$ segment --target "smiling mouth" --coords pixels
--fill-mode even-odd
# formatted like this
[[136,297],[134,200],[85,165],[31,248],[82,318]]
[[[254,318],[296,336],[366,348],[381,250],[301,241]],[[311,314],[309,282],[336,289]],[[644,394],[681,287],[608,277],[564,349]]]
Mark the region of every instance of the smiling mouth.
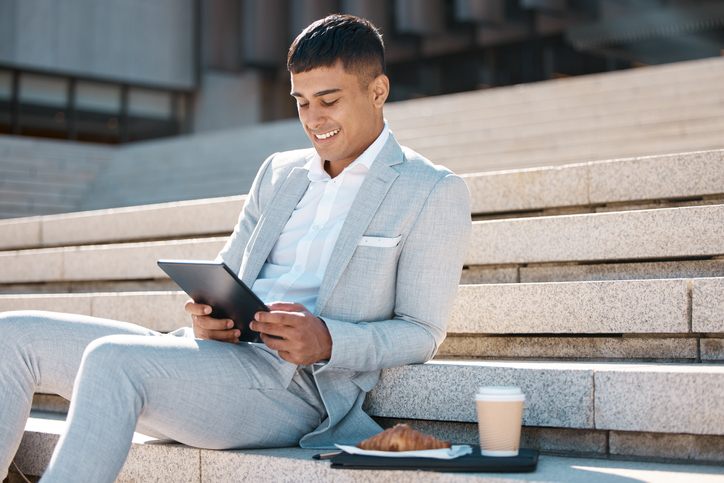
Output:
[[340,130],[338,127],[337,129],[321,134],[314,134],[315,138],[319,140],[321,140],[329,138],[337,134]]

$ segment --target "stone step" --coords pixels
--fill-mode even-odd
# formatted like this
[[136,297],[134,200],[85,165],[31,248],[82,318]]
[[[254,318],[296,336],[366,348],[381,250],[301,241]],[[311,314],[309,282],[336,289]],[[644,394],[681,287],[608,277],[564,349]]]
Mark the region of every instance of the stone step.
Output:
[[407,127],[390,122],[390,127],[398,138],[405,139],[407,143],[422,147],[470,141],[470,134],[488,141],[511,140],[524,140],[531,136],[547,135],[552,138],[563,139],[573,132],[587,132],[594,129],[603,131],[594,134],[609,136],[622,129],[642,129],[659,124],[722,117],[721,107],[724,103],[724,93],[718,88],[710,92],[695,91],[685,96],[666,99],[653,99],[625,100],[617,103],[603,98],[601,104],[593,106],[574,103],[570,105],[545,108],[541,106],[512,109],[503,108],[489,109],[481,108],[465,112],[446,113],[442,111],[425,124]]
[[76,281],[103,281],[161,279],[167,279],[166,274],[156,265],[157,259],[196,259],[205,260],[214,259],[226,242],[227,236],[197,239],[105,245],[13,251],[0,252],[0,284],[61,282]]
[[0,220],[0,250],[43,247],[52,247],[120,242],[134,240],[156,240],[177,237],[188,237],[231,233],[243,206],[246,195],[230,197],[156,204],[150,205],[28,218],[16,220]]
[[[496,335],[645,334],[693,335],[700,334],[724,334],[724,314],[719,308],[724,305],[724,278],[704,278],[698,279],[646,280],[594,282],[481,285],[460,285],[447,329],[450,335]],[[182,306],[188,298],[182,291],[144,291],[132,292],[53,294],[0,294],[0,311],[35,309],[87,315],[132,322],[164,333],[189,324],[189,319]]]
[[[135,143],[118,149],[111,164],[94,185],[82,205],[83,210],[111,208],[143,204],[176,201],[180,199],[202,198],[222,194],[241,194],[247,192],[260,165],[273,152],[310,147],[310,142],[297,120],[285,120],[255,126]],[[151,186],[138,197],[137,186]],[[172,186],[170,190],[156,189],[166,185]],[[224,192],[214,191],[214,186],[220,187]],[[188,184],[175,185],[179,179]],[[228,192],[229,186],[233,187],[234,191]],[[207,183],[201,182],[206,177]]]
[[497,385],[520,387],[526,396],[523,420],[524,426],[631,431],[674,434],[724,435],[724,366],[700,364],[652,364],[468,361],[432,361],[424,364],[405,366],[383,370],[380,380],[367,397],[364,410],[377,417],[456,422],[477,422],[474,395],[478,386]]
[[[560,216],[479,221],[473,223],[472,237],[465,264],[469,266],[563,262],[678,260],[692,258],[710,258],[724,255],[723,229],[724,205],[689,207]],[[226,241],[225,236],[196,239],[8,251],[0,252],[0,284],[71,281],[134,280],[167,278],[155,263],[158,258],[213,259]]]
[[589,214],[481,221],[473,222],[472,236],[465,264],[470,265],[546,263],[551,262],[573,262],[673,259],[720,256],[724,254],[724,205],[690,207]]
[[493,153],[522,152],[555,148],[570,150],[592,144],[598,145],[608,142],[616,142],[634,145],[664,137],[683,137],[688,134],[709,133],[721,130],[724,120],[724,116],[710,116],[690,119],[675,119],[643,125],[631,124],[613,121],[611,127],[597,124],[586,125],[579,120],[569,121],[571,129],[550,120],[534,126],[527,132],[521,127],[500,131],[480,128],[472,131],[406,140],[405,145],[436,160],[443,156],[465,156],[476,154],[482,157]]
[[[719,135],[724,125],[723,119],[697,121],[690,123],[670,123],[648,132],[631,129],[609,138],[583,132],[578,135],[574,133],[562,140],[547,136],[534,136],[521,140],[493,141],[489,143],[481,143],[476,140],[471,142],[430,147],[417,146],[413,143],[406,144],[424,156],[458,173],[477,172],[529,167],[558,165],[647,155],[668,154],[698,150],[721,149],[724,145]],[[595,138],[587,141],[583,139],[590,136]]]
[[[203,450],[176,444],[163,444],[136,432],[130,454],[116,482],[172,481],[176,483],[221,483],[247,481],[270,482],[297,482],[301,481],[338,482],[456,482],[503,483],[507,482],[574,483],[585,481],[600,483],[617,483],[634,478],[638,481],[675,483],[687,483],[693,481],[712,483],[724,481],[724,468],[718,466],[690,464],[686,465],[592,458],[573,458],[541,454],[536,472],[524,474],[497,473],[475,474],[404,471],[339,470],[331,468],[329,461],[311,459],[321,450],[307,450],[299,448],[283,448],[252,450],[229,450],[225,451]],[[40,476],[48,464],[54,447],[65,425],[64,421],[42,413],[33,413],[28,421],[23,439],[15,460],[21,470],[28,475]],[[619,448],[612,444],[613,451]]]
[[[724,171],[719,168],[724,161],[724,150],[700,152],[598,162],[550,168],[472,174],[463,176],[471,191],[472,214],[514,213],[565,207],[592,207],[597,209],[606,204],[634,205],[645,201],[724,197]],[[244,196],[227,197],[30,218],[0,221],[0,250],[92,244],[228,233],[232,230],[244,201]]]
[[473,174],[463,175],[471,193],[471,211],[475,214],[528,211],[562,207],[600,205],[614,203],[620,204],[653,200],[687,199],[724,194],[724,150],[708,151],[595,162],[557,167]]
[[433,153],[438,157],[431,157],[431,153],[420,150],[421,154],[435,160],[436,164],[441,164],[459,174],[517,169],[525,169],[546,166],[558,166],[576,163],[643,156],[666,155],[687,152],[723,149],[722,141],[718,134],[722,131],[716,128],[708,131],[698,132],[677,132],[668,135],[648,138],[624,143],[603,142],[561,147],[555,146],[543,148],[503,151],[483,156],[474,150],[453,156],[443,150]]
[[438,116],[455,115],[475,110],[480,111],[480,115],[493,115],[497,112],[548,110],[567,105],[597,105],[606,103],[635,102],[645,99],[658,98],[677,99],[703,90],[714,92],[720,85],[721,76],[724,72],[724,62],[720,59],[709,59],[698,62],[687,62],[653,67],[641,70],[631,70],[590,75],[513,86],[482,91],[470,92],[392,103],[385,107],[387,119],[410,125],[425,125]]

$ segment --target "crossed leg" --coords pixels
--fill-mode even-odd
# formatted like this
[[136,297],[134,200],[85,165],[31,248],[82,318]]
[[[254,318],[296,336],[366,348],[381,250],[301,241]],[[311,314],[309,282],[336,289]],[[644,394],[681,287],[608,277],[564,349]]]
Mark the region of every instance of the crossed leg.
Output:
[[0,315],[0,461],[0,471],[5,471],[19,443],[35,389],[44,389],[71,398],[68,427],[58,444],[42,481],[113,481],[122,467],[130,448],[133,431],[137,428],[194,446],[212,449],[296,445],[301,437],[318,426],[325,415],[321,399],[306,375],[262,348],[246,344],[239,345],[164,335],[130,324],[86,317],[36,312],[17,312]]

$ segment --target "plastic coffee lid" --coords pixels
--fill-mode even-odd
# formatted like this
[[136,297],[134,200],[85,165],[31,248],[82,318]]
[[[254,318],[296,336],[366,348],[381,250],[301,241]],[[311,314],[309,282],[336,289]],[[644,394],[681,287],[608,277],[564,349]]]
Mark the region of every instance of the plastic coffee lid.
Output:
[[507,396],[522,395],[522,391],[519,387],[503,386],[483,386],[485,387],[480,387],[477,394],[481,395],[500,396]]
[[525,397],[520,388],[516,387],[502,386],[486,386],[480,387],[476,395],[476,400],[483,401],[524,401]]

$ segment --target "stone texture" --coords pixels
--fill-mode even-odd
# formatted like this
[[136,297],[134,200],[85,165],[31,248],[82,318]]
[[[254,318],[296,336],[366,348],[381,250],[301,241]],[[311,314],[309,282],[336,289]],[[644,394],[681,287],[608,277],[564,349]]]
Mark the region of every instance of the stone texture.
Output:
[[570,428],[593,428],[593,402],[592,369],[582,365],[559,363],[451,362],[435,362],[383,370],[380,380],[375,388],[368,395],[365,406],[370,414],[378,417],[467,422],[477,422],[474,395],[479,386],[490,385],[508,385],[521,387],[526,399],[522,423],[527,426],[546,426]]
[[24,218],[4,220],[0,220],[0,250],[37,247],[40,245],[41,231],[41,222],[39,217]]
[[126,461],[116,481],[118,483],[132,483],[149,480],[150,474],[155,481],[165,481],[183,483],[200,483],[202,474],[199,470],[200,450],[188,446],[165,444],[133,444]]
[[186,240],[175,240],[163,242],[134,243],[115,245],[103,245],[74,248],[63,250],[64,266],[64,280],[117,280],[163,278],[167,278],[166,274],[156,265],[157,259],[194,259],[209,260],[214,259],[226,242],[226,237]]
[[[582,481],[596,483],[619,483],[632,480],[649,482],[686,483],[692,481],[712,483],[724,481],[724,468],[690,464],[685,466],[668,464],[550,456],[541,454],[536,472],[521,474],[461,474],[408,471],[348,471],[331,469],[328,461],[314,461],[311,456],[321,451],[296,448],[220,451],[200,450],[177,445],[156,445],[149,442],[145,444],[133,444],[130,456],[117,482],[142,481],[192,481],[208,483],[250,481],[269,482],[330,481],[348,483],[376,482],[443,483],[475,482],[484,483],[578,483]],[[23,471],[31,475],[40,475],[46,466],[62,426],[52,428],[44,421],[45,433],[36,427],[27,429],[16,460]],[[566,440],[587,443],[589,448],[600,448],[601,432],[534,428],[549,434],[557,433]],[[523,438],[533,438],[525,442],[531,442],[537,437],[526,434],[529,428],[524,428]]]
[[475,174],[466,175],[464,178],[471,192],[471,210],[473,214],[533,210],[551,207],[583,205],[588,204],[588,189],[587,168],[584,164],[571,166]]
[[[141,481],[152,481],[200,482],[199,463],[199,450],[182,445],[144,444],[155,440],[138,433],[134,433],[133,443],[127,460],[116,482],[121,483],[131,483]],[[14,459],[23,473],[40,476],[47,466],[59,436],[65,427],[64,415],[56,415],[49,413],[33,413],[28,421],[23,438]]]
[[722,167],[724,160],[724,150],[709,151],[677,154],[665,156],[654,156],[608,162],[589,163],[590,188],[589,188],[590,203],[605,203],[613,201],[626,201],[671,198],[683,198],[724,193],[724,171]]
[[705,361],[724,361],[724,338],[701,338],[700,343],[701,359]]
[[642,281],[587,282],[569,283],[478,285],[461,285],[449,320],[448,332],[461,334],[568,333],[638,333],[647,332],[670,333],[689,332],[688,289],[687,280],[649,280]]
[[718,259],[714,260],[686,260],[670,262],[646,262],[624,263],[587,264],[579,265],[575,264],[555,265],[548,264],[538,265],[529,265],[520,267],[520,282],[526,283],[589,281],[657,279],[676,278],[724,277],[724,260]]
[[668,361],[694,361],[697,356],[697,340],[693,338],[607,337],[471,337],[448,335],[436,355],[436,359],[444,359],[449,357],[515,360],[525,359],[542,360],[560,359],[569,360],[608,360],[649,361],[653,360]]
[[275,449],[232,451],[201,451],[201,472],[204,483],[219,483],[249,481],[270,481],[296,483],[300,481],[330,481],[333,477],[328,461],[316,461],[310,457],[325,450],[306,450],[299,448],[281,448]]
[[184,304],[190,298],[184,292],[176,291],[172,292],[140,292],[96,294],[92,294],[92,315],[99,317],[129,322],[162,332],[169,332],[181,327],[191,325],[191,319],[184,309]]
[[610,455],[644,458],[660,458],[695,461],[707,461],[720,463],[724,462],[724,436],[711,436],[683,434],[649,433],[622,431],[611,431],[609,437]]
[[40,310],[73,314],[88,315],[92,315],[91,296],[86,294],[45,294],[41,295],[29,294],[23,295],[0,295],[0,312],[19,310]]
[[42,246],[84,245],[98,243],[113,243],[130,240],[147,240],[215,234],[228,234],[233,230],[246,197],[242,196],[168,203],[138,207],[122,208],[42,217]]
[[126,280],[168,278],[156,264],[158,259],[214,259],[226,242],[226,237],[200,239],[90,246],[5,252],[0,253],[0,283],[18,283],[72,281]]
[[599,429],[630,431],[724,435],[724,366],[690,365],[614,365],[598,368],[595,373],[595,427]]
[[63,254],[58,250],[24,250],[22,251],[16,251],[0,252],[0,283],[13,283],[34,282],[50,280],[60,280],[63,275]]
[[482,221],[473,223],[472,237],[465,264],[474,265],[572,261],[619,260],[713,256],[724,254],[724,205],[564,216]]
[[518,267],[502,267],[498,268],[484,267],[479,267],[475,266],[463,269],[461,277],[461,284],[487,284],[510,283],[517,283],[519,278],[518,271]]
[[694,279],[692,289],[692,331],[697,332],[724,333],[724,311],[721,310],[724,305],[724,278],[708,278],[695,280]]

